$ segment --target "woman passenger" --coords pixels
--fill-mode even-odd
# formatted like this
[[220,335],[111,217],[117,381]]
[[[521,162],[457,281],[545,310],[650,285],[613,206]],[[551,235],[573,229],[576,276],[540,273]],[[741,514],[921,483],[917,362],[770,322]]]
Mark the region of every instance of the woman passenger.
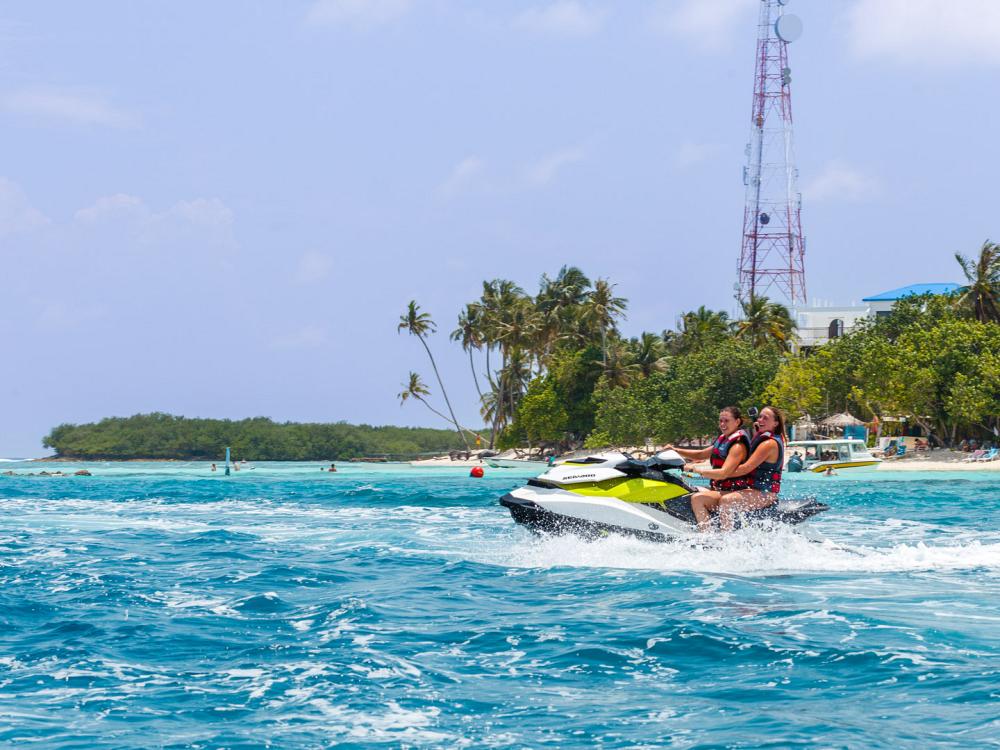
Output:
[[733,529],[736,514],[767,508],[777,502],[784,462],[785,428],[784,417],[777,408],[768,406],[760,411],[756,424],[757,429],[750,444],[750,455],[746,462],[737,468],[736,474],[749,480],[749,488],[725,494],[720,498],[718,505],[721,531],[727,532]]
[[709,531],[711,526],[710,511],[718,506],[723,495],[749,486],[749,478],[732,476],[749,455],[750,434],[743,426],[742,415],[738,407],[729,406],[720,410],[718,425],[720,433],[710,446],[701,450],[682,449],[667,445],[666,449],[672,449],[689,461],[710,460],[712,469],[699,470],[689,463],[685,469],[710,479],[710,488],[700,490],[691,496],[691,506],[701,531]]

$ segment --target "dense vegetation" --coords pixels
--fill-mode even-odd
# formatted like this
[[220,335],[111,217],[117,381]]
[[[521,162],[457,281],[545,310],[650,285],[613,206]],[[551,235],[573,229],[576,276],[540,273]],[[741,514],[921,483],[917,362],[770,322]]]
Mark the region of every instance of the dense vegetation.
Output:
[[[738,321],[704,307],[681,315],[673,328],[625,339],[617,328],[628,307],[607,279],[592,282],[580,269],[564,266],[554,279],[543,274],[535,296],[503,278],[483,283],[482,297],[466,305],[451,336],[466,352],[479,395],[481,415],[491,428],[490,439],[502,448],[526,443],[561,448],[674,440],[711,434],[720,406],[774,404],[785,409],[791,419],[848,411],[865,420],[900,426],[885,418],[906,417],[909,425],[919,424],[935,442],[950,444],[960,437],[993,435],[1000,421],[1000,246],[987,241],[976,258],[956,257],[969,283],[954,295],[905,299],[886,317],[866,321],[847,335],[808,352],[798,349],[789,310],[760,296],[744,302]],[[447,396],[428,342],[437,325],[414,301],[400,320],[399,329],[419,337],[443,395]],[[447,414],[432,405],[430,388],[412,371],[399,398],[418,400],[464,435],[472,433],[459,424],[446,397]]]
[[262,417],[240,420],[194,419],[154,413],[122,418],[108,418],[96,423],[76,425],[64,424],[53,429],[42,443],[62,457],[100,459],[221,459],[226,446],[231,446],[234,459],[255,460],[336,460],[370,456],[412,457],[426,452],[445,452],[461,447],[455,433],[448,430],[360,425],[341,423],[277,423]]

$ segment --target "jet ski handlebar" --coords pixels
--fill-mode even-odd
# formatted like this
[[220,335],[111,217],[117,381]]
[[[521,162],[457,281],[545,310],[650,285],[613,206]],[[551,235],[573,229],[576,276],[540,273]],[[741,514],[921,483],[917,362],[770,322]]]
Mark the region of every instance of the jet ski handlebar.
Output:
[[686,462],[676,451],[669,450],[659,452],[650,458],[645,460],[637,459],[625,453],[627,459],[616,468],[627,473],[651,469],[658,471],[682,469]]

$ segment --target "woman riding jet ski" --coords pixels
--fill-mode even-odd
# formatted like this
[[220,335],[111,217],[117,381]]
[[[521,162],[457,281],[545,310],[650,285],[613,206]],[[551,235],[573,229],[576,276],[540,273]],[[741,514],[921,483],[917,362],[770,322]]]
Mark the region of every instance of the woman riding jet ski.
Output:
[[[691,498],[698,490],[672,472],[683,467],[686,461],[675,450],[664,450],[648,460],[638,460],[620,452],[600,452],[585,458],[564,461],[500,499],[500,504],[508,508],[514,521],[536,532],[573,533],[589,538],[618,533],[659,541],[699,536],[697,521],[691,505]],[[794,525],[828,509],[827,505],[808,499],[797,500],[777,499],[776,495],[768,505],[750,510],[742,517],[751,520],[766,519]],[[754,494],[752,505],[760,506],[764,503]],[[763,471],[773,471],[773,463],[768,462]]]

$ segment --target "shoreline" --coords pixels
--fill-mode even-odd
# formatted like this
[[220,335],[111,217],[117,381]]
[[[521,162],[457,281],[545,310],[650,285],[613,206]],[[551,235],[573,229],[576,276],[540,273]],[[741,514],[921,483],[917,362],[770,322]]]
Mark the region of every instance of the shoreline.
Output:
[[[880,472],[1000,472],[1000,460],[985,462],[964,462],[959,458],[941,459],[919,456],[914,456],[897,460],[887,459],[873,469]],[[107,459],[74,458],[50,456],[46,457],[13,460],[8,463],[79,464],[102,464],[159,463],[170,464],[187,463],[222,464],[221,460],[203,459],[154,458]],[[485,459],[473,458],[452,460],[447,455],[430,458],[397,462],[417,468],[469,468],[477,466],[498,471],[504,469],[490,467]],[[370,466],[387,462],[382,461],[335,459],[317,459],[301,461],[277,461],[273,463],[335,463],[356,466],[360,464]],[[849,470],[838,470],[837,474],[850,476],[853,472]]]

